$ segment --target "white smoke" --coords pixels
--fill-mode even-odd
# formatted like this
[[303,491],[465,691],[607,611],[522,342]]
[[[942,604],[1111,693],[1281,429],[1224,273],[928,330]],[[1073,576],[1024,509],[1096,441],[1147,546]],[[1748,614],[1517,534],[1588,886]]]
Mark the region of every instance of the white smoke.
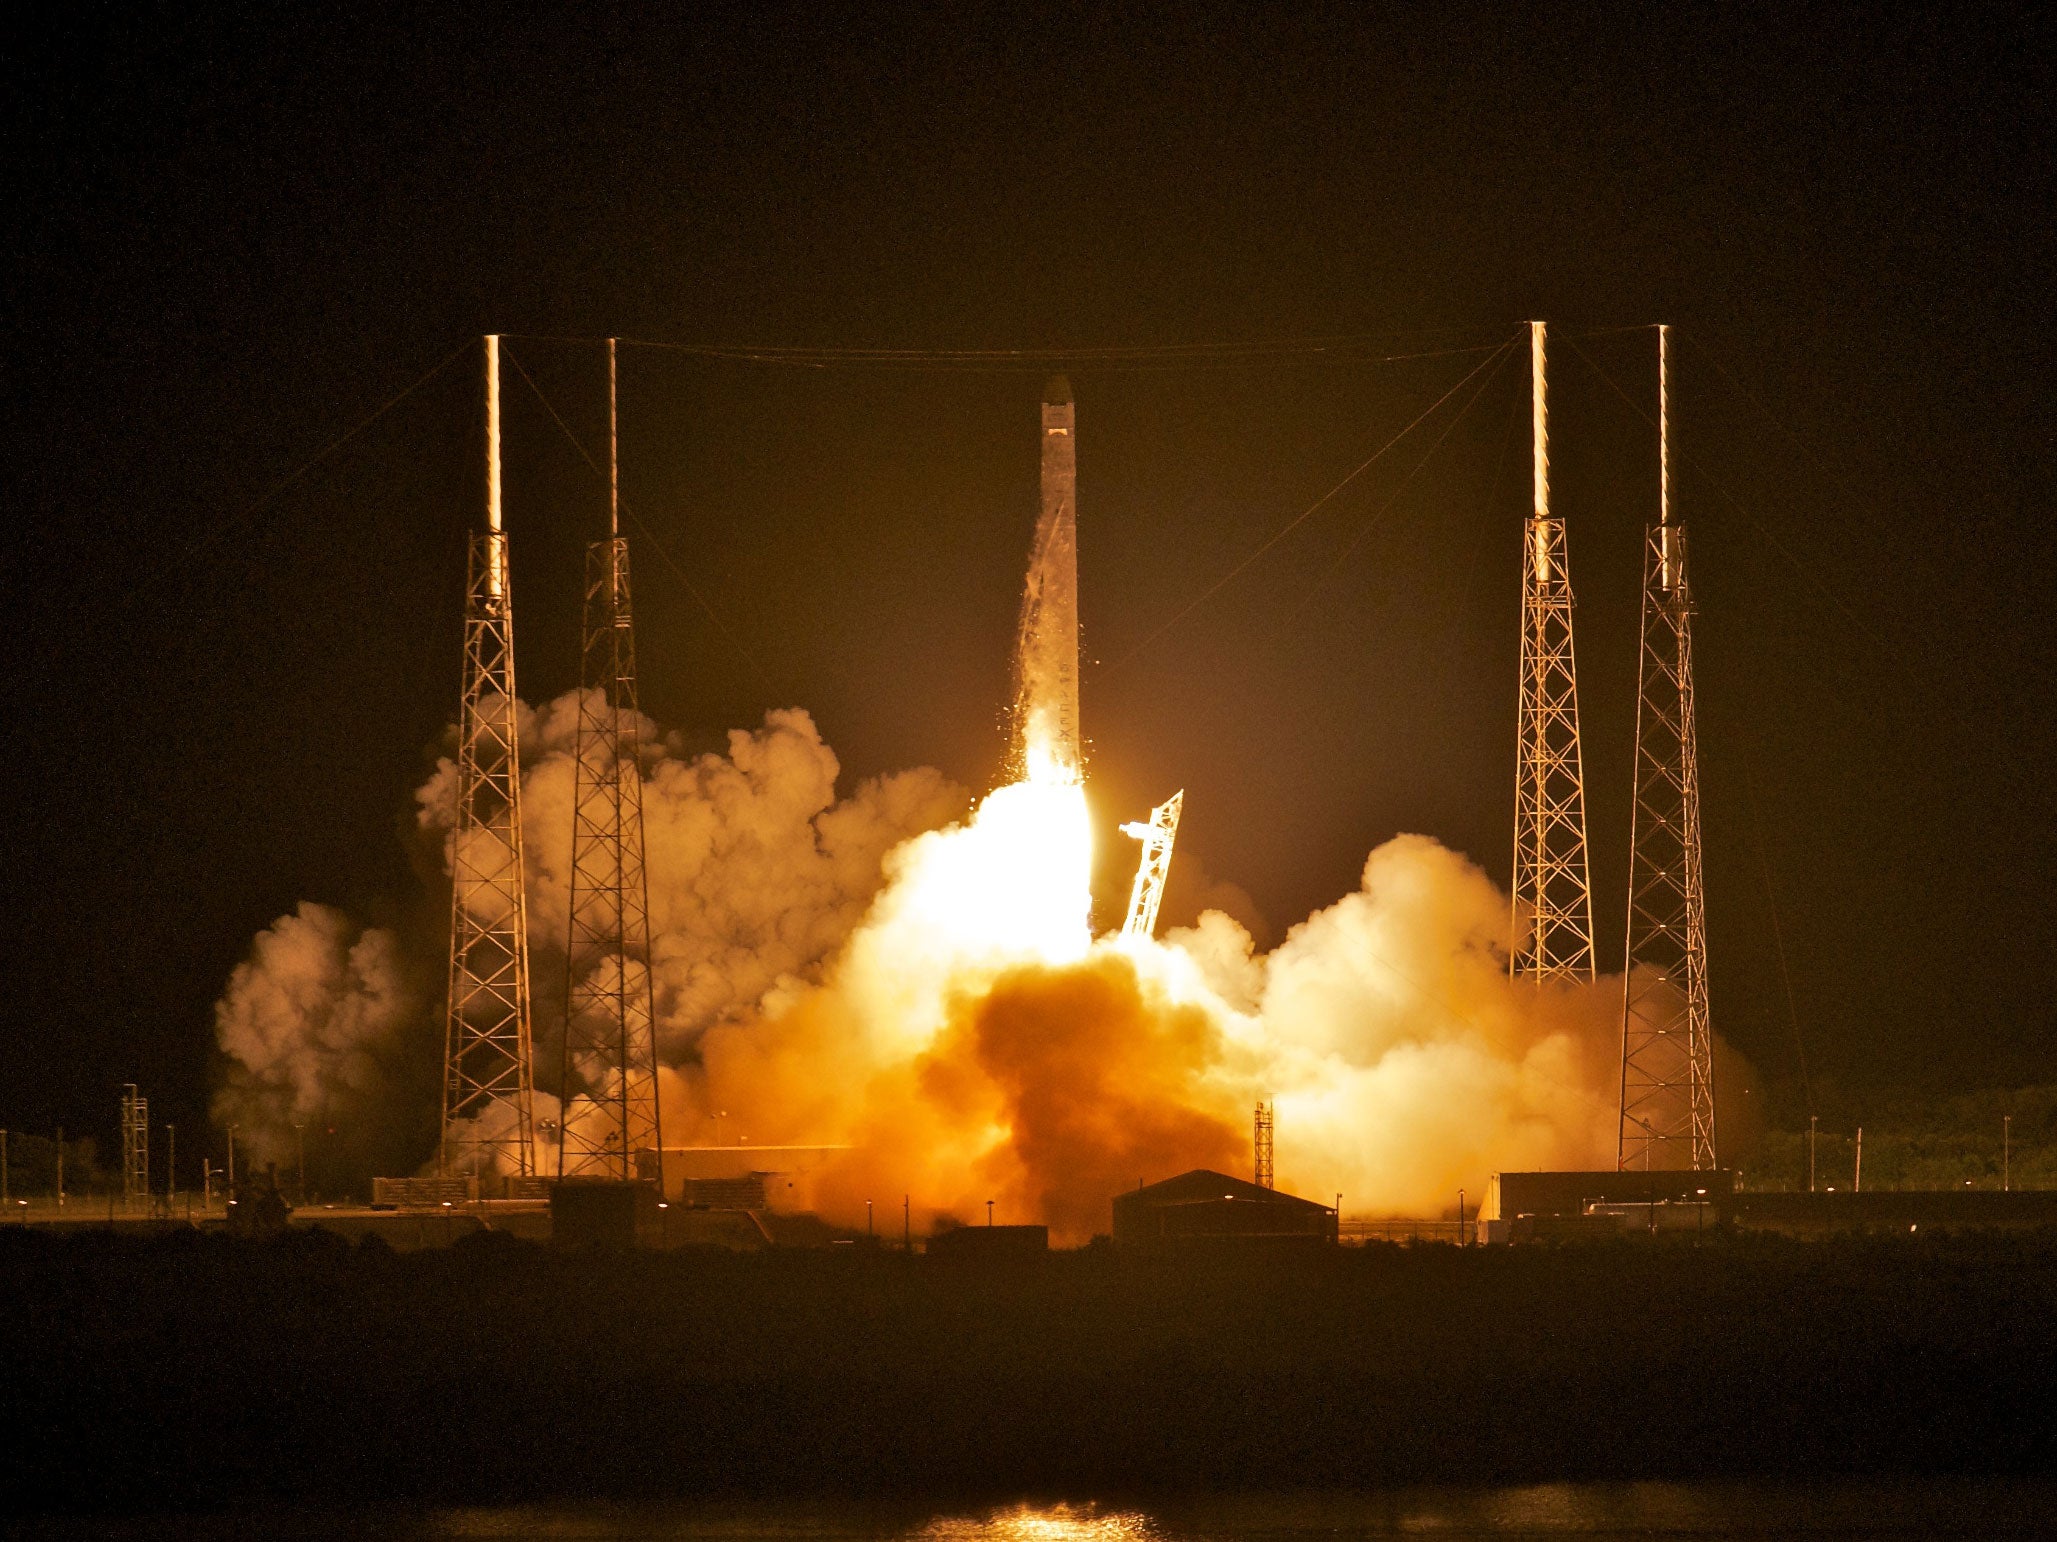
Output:
[[[689,1063],[706,1028],[752,1010],[769,992],[806,983],[843,943],[880,887],[885,856],[904,840],[962,813],[969,796],[934,770],[919,769],[867,780],[838,799],[839,764],[806,711],[771,711],[760,730],[731,732],[727,754],[688,756],[642,719],[645,831],[661,1060]],[[227,1068],[215,1105],[217,1123],[237,1123],[243,1139],[276,1157],[293,1148],[292,1124],[319,1108],[378,1138],[366,1141],[391,1172],[423,1160],[433,1140],[442,1034],[440,993],[409,982],[440,980],[446,936],[359,930],[340,910],[307,903],[260,934],[217,1007],[217,1041]],[[521,707],[523,834],[535,998],[539,1121],[545,1119],[561,1038],[576,692],[536,708]],[[439,848],[447,880],[456,783],[455,763],[445,757],[415,793],[419,829]]]
[[1237,956],[1234,924],[1218,913],[1171,940],[1200,962],[1231,1006],[1253,999],[1266,1055],[1264,1093],[1277,1099],[1280,1182],[1343,1189],[1364,1208],[1402,1214],[1436,1213],[1465,1185],[1476,1195],[1493,1169],[1597,1167],[1612,1145],[1617,983],[1545,988],[1508,978],[1507,958],[1516,940],[1507,897],[1474,865],[1425,836],[1402,835],[1377,848],[1367,860],[1360,889],[1298,925],[1268,957]]
[[[1275,951],[1260,954],[1244,926],[1217,910],[1161,942],[1088,937],[1066,914],[1063,857],[1036,868],[1034,845],[1015,826],[1020,796],[1058,793],[1022,783],[992,796],[972,821],[912,841],[890,864],[894,880],[817,986],[767,999],[759,1013],[710,1032],[688,1081],[694,1106],[724,1108],[756,1140],[850,1145],[850,1153],[815,1174],[814,1203],[849,1222],[880,1195],[909,1194],[919,1216],[980,1214],[987,1198],[1073,1242],[1105,1229],[1113,1192],[1195,1167],[1248,1170],[1252,1105],[1264,1098],[1278,1107],[1278,1180],[1320,1198],[1342,1189],[1355,1213],[1438,1214],[1501,1168],[1597,1166],[1611,1150],[1618,982],[1546,990],[1507,976],[1514,931],[1507,898],[1473,865],[1424,836],[1401,836],[1371,853],[1360,890],[1302,922]],[[1033,835],[1062,851],[1063,818],[1044,817]],[[1022,901],[1021,889],[1040,880],[1052,892]]]
[[[1157,944],[1089,938],[1082,899],[1090,847],[1078,788],[1007,787],[966,821],[967,794],[930,769],[876,778],[837,798],[838,764],[806,713],[788,709],[730,737],[726,754],[687,755],[645,724],[644,797],[666,1139],[708,1139],[719,1110],[733,1139],[856,1146],[814,1196],[831,1215],[862,1215],[863,1199],[909,1191],[922,1214],[975,1212],[991,1197],[1075,1240],[1100,1228],[1111,1191],[1195,1165],[1246,1167],[1251,1104],[1276,1100],[1280,1183],[1320,1197],[1340,1188],[1355,1212],[1438,1213],[1497,1168],[1597,1166],[1611,1151],[1619,983],[1549,991],[1506,977],[1513,936],[1507,897],[1471,864],[1423,836],[1398,837],[1370,855],[1359,890],[1303,921],[1267,954],[1243,923],[1214,908]],[[440,1038],[442,937],[361,928],[330,907],[307,905],[262,933],[216,1009],[227,1071],[215,1110],[261,1158],[283,1159],[296,1121],[380,1132],[361,1146],[386,1162],[403,1145],[417,1163],[433,1148]],[[549,1108],[560,1022],[575,696],[524,712],[524,826],[535,976],[539,1109]],[[455,774],[445,761],[417,794],[422,831],[447,842]]]
[[258,1161],[286,1162],[296,1152],[296,1124],[313,1128],[323,1155],[363,1161],[386,1156],[394,1138],[433,1128],[437,1046],[420,1040],[428,1005],[420,971],[411,964],[395,931],[362,927],[335,907],[303,902],[293,914],[281,917],[256,938],[249,958],[236,967],[215,1010],[217,1044],[227,1069],[211,1108],[217,1126],[236,1127],[238,1143]]

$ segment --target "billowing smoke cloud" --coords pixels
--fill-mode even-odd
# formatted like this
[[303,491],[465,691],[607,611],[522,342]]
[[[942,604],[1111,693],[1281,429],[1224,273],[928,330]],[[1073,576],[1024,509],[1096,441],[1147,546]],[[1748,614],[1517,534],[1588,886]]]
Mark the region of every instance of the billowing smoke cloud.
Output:
[[[1067,1242],[1105,1229],[1113,1193],[1196,1166],[1247,1170],[1251,1105],[1276,1100],[1280,1185],[1322,1198],[1340,1189],[1351,1213],[1440,1213],[1498,1168],[1603,1166],[1612,1157],[1619,984],[1546,991],[1506,977],[1512,929],[1506,896],[1466,860],[1422,836],[1399,837],[1370,854],[1359,890],[1303,921],[1265,953],[1243,922],[1216,908],[1156,943],[1089,934],[1090,824],[1082,785],[1023,782],[999,789],[966,816],[968,796],[932,770],[870,780],[838,800],[838,763],[804,711],[778,711],[716,755],[687,756],[646,724],[645,806],[666,1142],[711,1141],[719,1113],[730,1141],[850,1148],[814,1173],[811,1202],[846,1223],[910,1194],[918,1223],[945,1215],[1045,1220]],[[425,1160],[433,1145],[440,1018],[441,938],[360,930],[337,911],[310,905],[264,932],[218,1007],[219,1040],[230,1070],[216,1107],[261,1154],[284,1155],[295,1118],[386,1132],[370,1149]],[[561,1011],[574,697],[524,713],[524,814],[536,987],[539,1088],[552,1090]],[[420,827],[432,842],[448,835],[451,777],[447,763],[420,789]]]
[[[965,945],[987,922],[949,867],[999,872],[1016,836],[988,829],[992,803],[971,824],[925,837],[897,864],[894,883],[823,983],[711,1035],[687,1085],[695,1103],[720,1106],[763,1141],[847,1143],[852,1150],[816,1178],[814,1202],[847,1220],[908,1193],[918,1214],[982,1215],[986,1199],[1073,1242],[1106,1228],[1113,1193],[1197,1166],[1246,1171],[1254,1102],[1276,1100],[1280,1183],[1320,1197],[1341,1189],[1354,1213],[1437,1214],[1498,1168],[1599,1166],[1612,1152],[1616,987],[1541,990],[1506,976],[1512,936],[1507,898],[1472,865],[1423,836],[1398,837],[1371,854],[1360,890],[1302,923],[1271,954],[1258,954],[1244,926],[1217,910],[1160,943],[1027,934],[1001,956]],[[928,952],[898,946],[891,934],[909,910],[931,919]],[[900,961],[886,997],[858,961],[878,951]]]
[[236,967],[216,1008],[216,1034],[226,1071],[211,1108],[217,1125],[236,1128],[238,1143],[258,1162],[291,1162],[296,1150],[295,1123],[309,1127],[321,1165],[356,1168],[414,1159],[415,1148],[435,1130],[439,1042],[422,1034],[430,999],[424,976],[393,930],[361,927],[332,906],[304,903],[259,934],[246,961]]
[[1426,837],[1409,835],[1386,842],[1367,859],[1360,890],[1294,928],[1277,950],[1230,975],[1232,989],[1258,986],[1258,1005],[1278,1107],[1280,1181],[1337,1188],[1365,1208],[1407,1214],[1436,1213],[1463,1183],[1477,1193],[1492,1169],[1593,1168],[1612,1157],[1619,984],[1556,988],[1508,979],[1507,956],[1516,941],[1507,898],[1475,866]]
[[[938,773],[926,768],[868,780],[838,800],[839,763],[804,710],[770,712],[762,729],[730,733],[727,755],[688,756],[644,719],[645,824],[661,1058],[688,1062],[707,1028],[753,1011],[768,994],[806,984],[847,938],[882,884],[885,856],[909,837],[961,815],[970,798]],[[259,936],[217,1007],[217,1039],[227,1070],[215,1106],[216,1122],[241,1126],[240,1139],[275,1157],[293,1149],[292,1122],[317,1117],[357,1133],[361,1158],[354,1171],[406,1172],[432,1154],[437,1112],[445,933],[428,926],[415,935],[357,928],[341,911],[305,903]],[[576,693],[520,711],[524,830],[539,1087],[554,1090],[562,1023]],[[444,758],[416,793],[418,826],[448,875],[456,768]]]

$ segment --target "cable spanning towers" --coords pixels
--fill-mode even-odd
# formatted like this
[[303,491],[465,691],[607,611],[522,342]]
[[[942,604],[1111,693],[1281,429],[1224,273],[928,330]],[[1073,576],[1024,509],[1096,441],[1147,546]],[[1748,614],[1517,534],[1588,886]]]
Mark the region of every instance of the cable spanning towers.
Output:
[[439,1171],[536,1176],[527,927],[521,823],[517,710],[507,538],[502,525],[501,491],[499,337],[484,338],[486,401],[486,529],[471,540],[464,636],[464,674],[458,733],[456,824],[451,836],[452,918]]
[[1591,982],[1595,968],[1573,633],[1573,607],[1564,524],[1549,508],[1545,323],[1530,325],[1532,391],[1533,511],[1525,530],[1513,907],[1518,929],[1526,908],[1531,924],[1510,959],[1511,974],[1532,976],[1539,982],[1564,978]]
[[1627,1169],[1711,1169],[1717,1166],[1705,946],[1691,628],[1694,606],[1688,577],[1686,531],[1671,518],[1668,431],[1668,328],[1659,326],[1660,521],[1646,533],[1624,997],[1622,1079],[1618,1166]]
[[582,687],[575,734],[574,801],[559,1177],[634,1178],[639,1154],[661,1152],[656,1076],[653,985],[649,965],[649,917],[638,740],[639,715],[627,541],[620,535],[616,345],[610,338],[607,347],[609,418],[609,539],[589,546],[584,610]]

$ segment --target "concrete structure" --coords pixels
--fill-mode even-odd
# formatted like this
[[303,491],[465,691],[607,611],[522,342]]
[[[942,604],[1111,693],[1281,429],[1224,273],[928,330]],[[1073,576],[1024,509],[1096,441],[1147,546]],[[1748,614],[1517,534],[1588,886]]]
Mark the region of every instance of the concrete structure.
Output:
[[1737,1191],[1731,1170],[1538,1172],[1494,1174],[1477,1229],[1481,1242],[1565,1241],[1631,1234],[1697,1233],[1721,1226],[1818,1238],[1848,1232],[1911,1235],[1941,1230],[2018,1229],[2057,1226],[2057,1191],[2003,1191],[1984,1189],[1763,1192]]
[[1666,1205],[1711,1207],[1712,1219],[1726,1220],[1736,1185],[1733,1171],[1603,1171],[1510,1172],[1492,1175],[1479,1219],[1483,1222],[1518,1220],[1525,1217],[1551,1220],[1582,1217],[1601,1209]]
[[550,1205],[552,1240],[562,1246],[592,1245],[630,1247],[644,1240],[655,1241],[661,1219],[656,1186],[639,1180],[565,1179],[552,1186]]
[[849,1149],[845,1146],[764,1146],[739,1144],[711,1146],[667,1146],[659,1153],[648,1150],[638,1153],[638,1175],[659,1185],[666,1202],[717,1207],[792,1211],[810,1208],[813,1176],[827,1161]]
[[474,1172],[455,1176],[394,1178],[376,1177],[372,1180],[372,1202],[374,1208],[430,1208],[475,1202],[481,1198],[480,1176]]
[[1337,1212],[1330,1207],[1217,1172],[1201,1169],[1115,1196],[1113,1203],[1113,1240],[1118,1247],[1140,1251],[1199,1249],[1260,1245],[1334,1245],[1338,1239]]
[[1048,1227],[1041,1225],[972,1225],[939,1230],[930,1236],[925,1249],[928,1257],[947,1260],[989,1262],[1016,1261],[1040,1257],[1048,1253]]

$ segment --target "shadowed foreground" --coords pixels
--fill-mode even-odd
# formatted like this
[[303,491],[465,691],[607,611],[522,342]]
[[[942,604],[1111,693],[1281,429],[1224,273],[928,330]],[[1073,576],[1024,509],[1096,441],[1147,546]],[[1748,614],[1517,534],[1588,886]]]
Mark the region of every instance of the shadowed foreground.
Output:
[[2045,1414],[2057,1389],[2057,1235],[1818,1243],[1729,1238],[1703,1248],[1622,1244],[1572,1249],[1365,1248],[1235,1267],[1127,1261],[1096,1249],[993,1272],[853,1249],[775,1253],[566,1254],[492,1235],[408,1256],[308,1233],[261,1244],[188,1233],[150,1240],[0,1232],[0,1404],[16,1506],[145,1509],[270,1500],[338,1502],[741,1493],[981,1494],[1351,1486],[1404,1481],[1771,1474],[2047,1471],[2056,1455]]

